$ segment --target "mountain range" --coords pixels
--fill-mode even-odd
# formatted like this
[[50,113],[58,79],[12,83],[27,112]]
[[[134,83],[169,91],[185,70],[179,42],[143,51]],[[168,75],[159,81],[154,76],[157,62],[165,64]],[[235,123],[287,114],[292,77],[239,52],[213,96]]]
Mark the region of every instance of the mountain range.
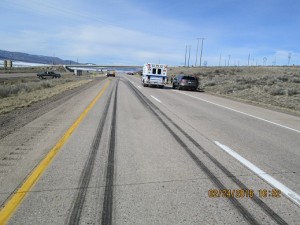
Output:
[[38,55],[34,55],[26,53],[18,52],[13,52],[4,50],[0,50],[0,60],[8,60],[26,62],[31,63],[50,64],[78,64],[77,62],[70,60],[64,60],[57,57],[46,56]]

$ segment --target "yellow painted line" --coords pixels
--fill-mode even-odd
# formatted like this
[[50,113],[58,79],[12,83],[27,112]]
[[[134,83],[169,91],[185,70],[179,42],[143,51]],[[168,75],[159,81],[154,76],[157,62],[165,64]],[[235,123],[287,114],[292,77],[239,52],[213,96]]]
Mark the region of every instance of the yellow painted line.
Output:
[[50,151],[47,155],[38,165],[18,190],[12,196],[7,202],[0,212],[0,225],[3,225],[7,223],[20,204],[21,204],[27,194],[32,188],[46,169],[50,164],[56,155],[63,146],[67,141],[71,135],[79,125],[93,107],[97,101],[103,94],[109,85],[111,81],[108,81],[103,88],[87,107],[72,125],[66,132],[63,136]]

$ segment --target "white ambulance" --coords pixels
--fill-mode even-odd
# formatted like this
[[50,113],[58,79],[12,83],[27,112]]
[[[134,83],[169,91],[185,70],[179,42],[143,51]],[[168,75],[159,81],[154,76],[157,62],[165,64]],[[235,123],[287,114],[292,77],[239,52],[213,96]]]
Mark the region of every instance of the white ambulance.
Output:
[[163,64],[159,64],[147,63],[149,64],[144,64],[143,69],[142,77],[141,80],[142,84],[144,87],[151,86],[156,86],[161,88],[165,87],[164,86],[167,82],[167,65]]

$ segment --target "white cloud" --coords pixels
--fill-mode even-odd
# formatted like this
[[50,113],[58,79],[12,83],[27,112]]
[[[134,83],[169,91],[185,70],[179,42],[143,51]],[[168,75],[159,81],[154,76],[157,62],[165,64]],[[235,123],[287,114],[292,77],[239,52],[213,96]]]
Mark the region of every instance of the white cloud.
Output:
[[173,47],[179,44],[176,40],[149,34],[139,31],[117,27],[109,26],[98,27],[100,26],[83,26],[76,29],[72,28],[63,32],[59,36],[55,37],[62,42],[66,43],[63,47],[64,54],[69,54],[72,56],[77,55],[81,57],[98,57],[117,58],[115,59],[125,58],[130,56],[134,61],[140,61],[146,59],[156,59],[161,58],[161,60],[169,60],[179,58],[174,53]]

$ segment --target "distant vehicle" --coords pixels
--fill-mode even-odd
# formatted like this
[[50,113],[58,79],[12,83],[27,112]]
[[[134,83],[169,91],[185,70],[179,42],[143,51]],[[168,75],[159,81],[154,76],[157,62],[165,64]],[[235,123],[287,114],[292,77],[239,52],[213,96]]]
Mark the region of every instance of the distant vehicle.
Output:
[[132,72],[128,72],[125,74],[130,75],[134,75],[134,73]]
[[145,87],[150,86],[156,86],[162,88],[164,87],[167,82],[167,65],[163,64],[157,64],[147,63],[149,64],[144,64],[143,69],[141,81],[143,86]]
[[192,90],[194,91],[197,90],[199,83],[198,79],[196,77],[187,75],[177,75],[173,80],[173,85],[172,83],[173,89],[177,88],[179,90],[183,89]]
[[39,79],[46,79],[48,77],[56,78],[60,78],[61,76],[61,75],[52,71],[46,71],[44,72],[38,73],[37,76]]
[[106,72],[107,77],[111,77],[109,76],[114,77],[115,77],[116,72],[113,70],[107,70],[107,74]]

